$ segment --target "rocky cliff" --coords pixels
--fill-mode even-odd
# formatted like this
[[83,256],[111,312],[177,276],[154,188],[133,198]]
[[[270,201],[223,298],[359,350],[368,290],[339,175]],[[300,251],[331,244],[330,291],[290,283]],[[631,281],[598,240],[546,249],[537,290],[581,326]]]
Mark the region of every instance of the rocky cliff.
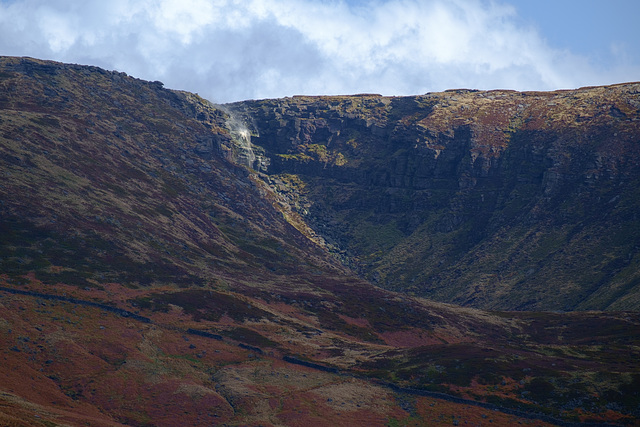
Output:
[[385,97],[367,94],[344,97],[306,97],[242,102],[227,106],[252,127],[252,142],[269,161],[255,166],[326,243],[341,260],[381,287],[475,307],[516,310],[635,309],[640,305],[640,205],[640,83],[545,93],[533,92],[456,90],[410,97]]

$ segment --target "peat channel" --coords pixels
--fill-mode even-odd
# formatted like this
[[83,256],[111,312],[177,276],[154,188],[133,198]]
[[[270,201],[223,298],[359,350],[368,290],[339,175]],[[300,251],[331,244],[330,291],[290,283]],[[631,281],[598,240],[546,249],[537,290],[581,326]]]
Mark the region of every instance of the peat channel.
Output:
[[54,300],[67,302],[78,305],[93,307],[120,315],[120,316],[130,318],[145,323],[152,323],[151,319],[137,314],[130,311],[111,306],[104,304],[64,296],[48,294],[44,294],[30,291],[19,290],[5,287],[0,287],[0,291],[4,291],[10,293],[20,295],[30,296],[47,300]]

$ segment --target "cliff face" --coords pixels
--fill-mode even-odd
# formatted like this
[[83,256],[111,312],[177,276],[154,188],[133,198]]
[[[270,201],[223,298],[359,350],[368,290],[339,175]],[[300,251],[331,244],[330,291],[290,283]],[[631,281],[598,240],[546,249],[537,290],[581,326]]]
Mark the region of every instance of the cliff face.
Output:
[[265,153],[261,168],[269,180],[343,261],[382,287],[418,294],[437,300],[491,309],[632,309],[640,304],[640,224],[637,213],[640,197],[640,83],[547,93],[485,92],[461,90],[410,97],[393,98],[370,95],[343,97],[297,97],[278,100],[248,101],[228,106],[253,127],[252,143]]

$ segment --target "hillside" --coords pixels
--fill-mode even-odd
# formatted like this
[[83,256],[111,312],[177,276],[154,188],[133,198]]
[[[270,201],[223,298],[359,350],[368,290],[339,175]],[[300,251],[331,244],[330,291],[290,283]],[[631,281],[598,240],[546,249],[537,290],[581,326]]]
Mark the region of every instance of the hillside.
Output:
[[[551,217],[555,191],[545,171],[544,185],[551,185],[548,201],[531,182],[528,210],[492,201],[503,209],[492,218],[468,214],[479,200],[520,192],[530,171],[511,158],[522,179],[500,177],[483,184],[481,164],[493,154],[501,166],[508,151],[528,156],[529,144],[513,149],[513,134],[499,153],[489,147],[477,150],[477,168],[464,169],[466,152],[445,120],[428,131],[422,119],[436,120],[434,107],[415,106],[418,98],[347,97],[264,100],[217,107],[194,94],[164,89],[163,85],[96,68],[23,58],[0,59],[0,426],[94,425],[332,425],[527,424],[532,425],[637,424],[640,414],[640,315],[634,306],[637,253],[630,246],[637,236],[632,213],[635,147],[631,110],[618,103],[621,138],[615,161],[603,155],[601,163],[609,175],[594,175],[594,187],[606,203],[581,206],[607,214],[602,229],[617,221],[628,232],[591,235],[611,260],[628,248],[630,253],[617,268],[604,271],[603,295],[616,300],[599,311],[563,313],[486,311],[423,299],[419,294],[454,301],[466,282],[451,279],[453,264],[430,275],[434,253],[468,267],[458,273],[464,278],[497,262],[499,237],[524,229],[533,247],[547,237],[539,219]],[[532,289],[509,298],[478,289],[479,302],[463,301],[466,305],[511,307]],[[560,278],[541,283],[567,305],[582,291],[578,285],[557,288]],[[421,148],[413,136],[421,129],[443,145]],[[447,298],[423,286],[428,276],[435,290],[450,278],[451,295]],[[634,84],[585,90],[590,93],[631,92]],[[570,209],[556,218],[558,231],[577,218]],[[596,233],[598,221],[585,213],[584,232]],[[556,301],[544,298],[526,307],[555,308]],[[543,274],[571,274],[557,265]],[[481,93],[460,92],[472,104]],[[413,270],[417,279],[393,282]],[[568,203],[579,200],[567,183]],[[372,285],[365,277],[371,278],[397,292]],[[483,185],[500,194],[477,193]],[[608,204],[613,187],[620,197]],[[536,94],[550,99],[563,94]],[[474,218],[484,231],[476,234]],[[435,100],[455,95],[433,94]]]

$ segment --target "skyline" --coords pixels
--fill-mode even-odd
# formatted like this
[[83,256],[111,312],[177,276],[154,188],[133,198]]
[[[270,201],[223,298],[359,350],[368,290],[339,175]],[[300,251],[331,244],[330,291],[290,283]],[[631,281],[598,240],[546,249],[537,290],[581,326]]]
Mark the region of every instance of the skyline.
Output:
[[542,2],[461,0],[316,1],[300,0],[254,0],[240,3],[224,0],[115,0],[111,2],[60,0],[0,0],[0,55],[23,56],[89,65],[125,72],[141,79],[162,81],[166,87],[194,92],[214,102],[232,102],[246,99],[273,98],[296,95],[325,95],[379,92],[384,95],[410,95],[459,88],[484,89],[551,90],[627,82],[640,80],[640,30],[630,23],[640,12],[640,4],[631,0]]

